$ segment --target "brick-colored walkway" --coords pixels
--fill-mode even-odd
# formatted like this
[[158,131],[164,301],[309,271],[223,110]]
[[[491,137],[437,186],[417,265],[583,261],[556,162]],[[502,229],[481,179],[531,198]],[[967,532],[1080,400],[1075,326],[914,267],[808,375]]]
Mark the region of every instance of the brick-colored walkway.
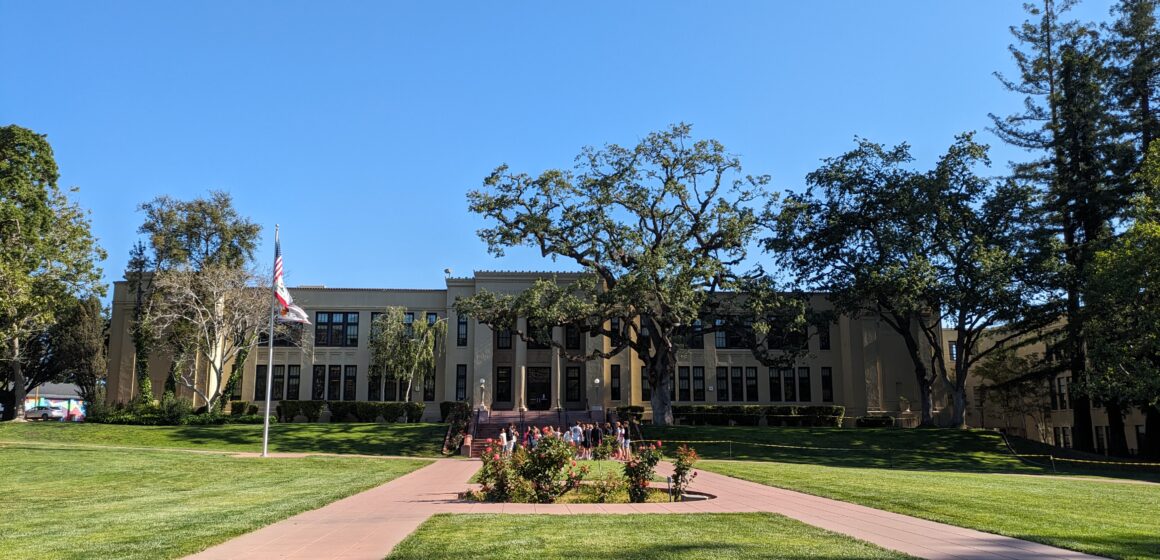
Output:
[[[1093,559],[1097,557],[1012,538],[985,533],[744,481],[700,470],[693,489],[718,497],[707,501],[661,504],[605,504],[559,505],[463,503],[456,500],[457,493],[467,488],[467,481],[480,466],[479,461],[437,460],[432,464],[383,485],[310,512],[306,512],[242,536],[190,557],[198,560],[215,559],[382,559],[403,539],[434,513],[498,513],[577,514],[774,512],[826,529],[922,558],[942,560]],[[663,463],[658,470],[662,476],[671,473],[671,466]]]

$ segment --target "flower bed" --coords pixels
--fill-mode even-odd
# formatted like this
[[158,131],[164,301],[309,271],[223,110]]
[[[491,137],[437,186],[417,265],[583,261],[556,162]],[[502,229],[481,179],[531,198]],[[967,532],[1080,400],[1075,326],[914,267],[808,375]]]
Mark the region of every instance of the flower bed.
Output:
[[[462,499],[490,502],[525,503],[636,503],[669,502],[687,495],[688,486],[696,476],[691,466],[697,459],[696,452],[684,445],[677,451],[675,476],[664,482],[655,482],[655,467],[663,457],[661,441],[640,446],[634,456],[624,462],[620,473],[609,471],[591,480],[585,480],[592,470],[586,465],[580,464],[574,459],[575,447],[561,439],[546,437],[531,449],[518,448],[507,454],[496,444],[489,439],[482,455],[483,466],[475,477],[481,488],[460,493]],[[706,499],[707,495],[697,495],[698,499]]]

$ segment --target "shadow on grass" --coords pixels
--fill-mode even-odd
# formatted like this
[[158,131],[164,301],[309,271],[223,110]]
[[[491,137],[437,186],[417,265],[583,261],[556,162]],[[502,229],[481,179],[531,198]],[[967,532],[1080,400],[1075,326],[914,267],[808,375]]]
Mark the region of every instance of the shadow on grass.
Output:
[[1160,481],[1160,469],[1095,466],[1057,462],[1054,471],[1049,463],[1040,464],[1023,460],[1010,452],[1000,435],[991,431],[940,429],[738,427],[695,426],[643,426],[645,438],[661,440],[670,454],[681,441],[700,442],[690,444],[703,459],[765,461],[845,467],[951,472],[1086,475],[1153,481]]
[[[270,426],[270,450],[276,452],[322,453],[429,457],[439,455],[446,429],[444,424],[276,424]],[[261,425],[233,426],[187,426],[174,428],[174,437],[198,446],[211,447],[225,445],[235,449],[246,447],[260,447],[262,439]]]

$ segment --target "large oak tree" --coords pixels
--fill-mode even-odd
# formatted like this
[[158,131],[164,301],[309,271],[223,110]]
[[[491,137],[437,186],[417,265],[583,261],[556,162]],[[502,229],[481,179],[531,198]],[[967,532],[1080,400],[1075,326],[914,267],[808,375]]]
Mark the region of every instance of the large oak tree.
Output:
[[[478,232],[493,254],[500,257],[508,247],[531,246],[544,256],[574,262],[586,273],[566,286],[550,280],[537,281],[528,291],[515,296],[482,292],[457,304],[457,309],[494,328],[513,328],[522,339],[555,345],[572,361],[612,356],[628,350],[642,358],[650,390],[654,423],[671,424],[671,391],[682,334],[703,316],[714,292],[738,287],[739,269],[757,227],[757,207],[764,202],[769,176],[743,175],[740,161],[715,140],[694,140],[690,126],[682,124],[649,135],[632,147],[613,145],[582,150],[573,169],[551,169],[535,175],[514,172],[502,165],[486,178],[482,189],[469,192],[469,208],[492,224]],[[551,326],[571,325],[585,334],[609,337],[609,348],[598,347],[583,355],[571,355],[560,341],[550,339]],[[527,318],[532,328],[518,328],[518,317]]]

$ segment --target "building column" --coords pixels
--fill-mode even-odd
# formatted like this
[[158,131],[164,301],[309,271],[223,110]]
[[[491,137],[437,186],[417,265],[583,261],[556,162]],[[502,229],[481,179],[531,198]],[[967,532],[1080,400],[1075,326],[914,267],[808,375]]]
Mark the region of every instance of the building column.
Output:
[[[551,368],[551,372],[553,396],[555,404],[553,409],[558,410],[562,409],[562,378],[561,355],[560,349],[556,346],[552,345],[552,352],[550,364]],[[559,334],[560,327],[553,327],[551,330],[551,337],[553,341],[559,340]]]
[[[494,397],[495,379],[494,375],[492,330],[488,326],[477,322],[474,329],[473,346],[473,377],[468,379],[468,387],[471,392],[477,408],[487,409],[487,398]],[[486,393],[480,401],[479,379],[485,379]]]
[[[521,411],[527,411],[526,392],[526,378],[527,344],[523,339],[513,334],[513,340],[515,356],[513,371],[515,378],[513,381],[513,399],[516,410]],[[526,319],[518,318],[516,329],[526,333],[527,325]]]

